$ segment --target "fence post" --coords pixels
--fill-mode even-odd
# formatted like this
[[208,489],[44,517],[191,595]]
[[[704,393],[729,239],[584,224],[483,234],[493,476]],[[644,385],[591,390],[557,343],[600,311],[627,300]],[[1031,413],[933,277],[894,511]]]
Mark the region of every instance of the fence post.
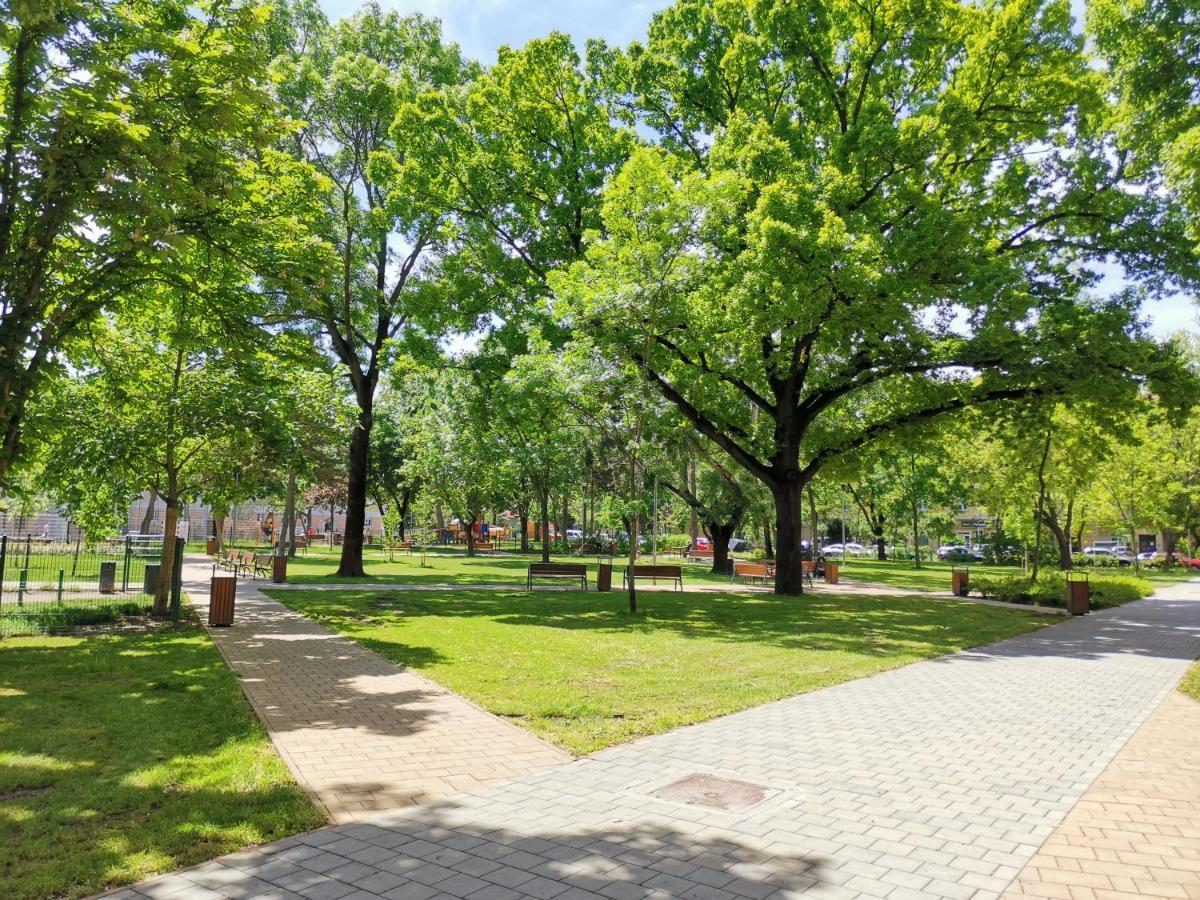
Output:
[[0,537],[0,606],[2,606],[2,598],[4,583],[5,566],[7,554],[8,535],[4,535]]
[[27,533],[24,563],[24,569],[28,570],[30,562],[32,535]]
[[62,603],[64,584],[64,570],[60,569],[58,573],[57,592],[57,602],[60,607]]
[[129,535],[125,535],[124,563],[123,568],[122,591],[123,593],[128,591],[129,575],[129,571],[131,556],[131,539]]
[[27,588],[27,583],[28,569],[23,569],[19,571],[17,603],[18,607],[23,606],[24,600],[24,595]]
[[172,621],[178,623],[180,614],[182,578],[181,566],[182,566],[185,542],[183,538],[175,537],[175,555],[171,591],[171,611]]

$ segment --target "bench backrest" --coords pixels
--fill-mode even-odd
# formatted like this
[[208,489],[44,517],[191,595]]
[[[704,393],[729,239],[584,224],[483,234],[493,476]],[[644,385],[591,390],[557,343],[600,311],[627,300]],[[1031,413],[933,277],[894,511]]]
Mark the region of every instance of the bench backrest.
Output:
[[536,562],[529,565],[529,574],[534,575],[571,575],[586,576],[586,564],[548,563]]
[[675,565],[634,565],[632,568],[634,576],[682,578],[682,567]]
[[734,569],[735,575],[741,575],[757,577],[767,577],[769,573],[768,568],[765,563],[756,563],[736,561],[734,565]]
[[694,548],[689,550],[687,554],[690,557],[710,557],[714,556],[714,550],[711,548]]
[[805,561],[802,561],[802,573],[807,574],[812,574],[815,570],[816,565],[815,561],[809,560]]

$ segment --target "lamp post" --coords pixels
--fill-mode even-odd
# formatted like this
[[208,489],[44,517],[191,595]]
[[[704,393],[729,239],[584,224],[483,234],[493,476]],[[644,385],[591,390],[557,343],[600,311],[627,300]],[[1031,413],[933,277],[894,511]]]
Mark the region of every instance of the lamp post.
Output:
[[653,481],[653,506],[652,529],[652,561],[657,564],[657,543],[658,521],[658,475],[655,473]]
[[842,550],[841,557],[844,564],[846,557],[846,518],[847,514],[846,493],[848,485],[842,483],[841,504],[841,546]]

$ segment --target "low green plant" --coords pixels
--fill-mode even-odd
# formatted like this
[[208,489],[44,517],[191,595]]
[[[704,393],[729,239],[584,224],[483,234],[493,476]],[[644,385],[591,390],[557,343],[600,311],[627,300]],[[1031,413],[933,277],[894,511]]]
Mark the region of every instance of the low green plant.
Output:
[[[1006,602],[1056,607],[1065,607],[1066,577],[1062,572],[1043,574],[1036,583],[1024,576],[973,577],[971,588],[986,598]],[[1152,582],[1130,575],[1107,574],[1089,578],[1091,607],[1099,609],[1121,605],[1150,595],[1156,590]]]

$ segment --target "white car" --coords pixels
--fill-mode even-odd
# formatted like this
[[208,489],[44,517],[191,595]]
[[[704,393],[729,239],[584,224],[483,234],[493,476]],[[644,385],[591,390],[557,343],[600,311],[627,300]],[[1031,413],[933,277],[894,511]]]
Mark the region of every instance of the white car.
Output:
[[844,546],[840,543],[827,545],[822,548],[820,552],[826,556],[837,556],[841,557],[850,556],[859,556],[864,554],[865,548],[860,544],[853,542],[847,542]]
[[582,540],[584,536],[582,530],[578,529],[569,528],[564,531],[567,541],[573,541]]

